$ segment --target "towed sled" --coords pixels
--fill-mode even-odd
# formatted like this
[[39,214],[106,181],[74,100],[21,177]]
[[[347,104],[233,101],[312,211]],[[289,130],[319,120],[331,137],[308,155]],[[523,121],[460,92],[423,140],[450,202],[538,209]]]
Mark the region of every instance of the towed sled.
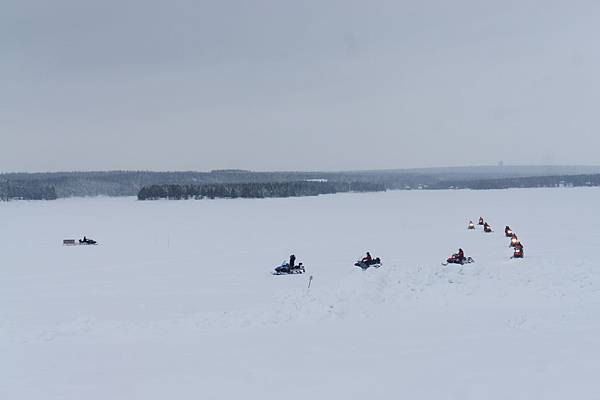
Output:
[[271,273],[274,275],[282,275],[301,274],[305,272],[305,269],[302,263],[300,263],[292,268],[290,269],[290,264],[286,262],[281,265],[277,267],[275,267],[274,271]]
[[449,264],[459,264],[461,265],[473,263],[475,262],[473,258],[471,257],[465,257],[461,260],[457,255],[453,255],[447,259],[445,263],[442,263],[443,266],[447,266]]
[[383,265],[379,257],[376,258],[369,261],[358,260],[354,265],[361,268],[364,271],[371,267],[375,268],[379,268]]
[[81,240],[77,241],[73,239],[67,239],[63,240],[63,245],[67,246],[86,245],[95,245],[99,244],[94,240],[90,239]]

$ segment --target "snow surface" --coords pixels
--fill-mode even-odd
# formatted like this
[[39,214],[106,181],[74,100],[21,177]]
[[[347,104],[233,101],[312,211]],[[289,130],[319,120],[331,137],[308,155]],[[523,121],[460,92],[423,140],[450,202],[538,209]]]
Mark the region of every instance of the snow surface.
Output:
[[[362,399],[552,399],[600,397],[600,271],[597,256],[600,239],[600,190],[592,188],[489,191],[406,191],[366,194],[349,194],[287,199],[139,202],[132,198],[104,198],[0,203],[0,399],[7,399]],[[273,276],[269,272],[292,252],[307,266],[307,275]],[[513,260],[502,230],[508,223],[525,243],[525,260]],[[473,265],[443,267],[439,263],[460,246],[477,261]],[[383,268],[364,272],[352,265],[367,250],[383,259]],[[466,230],[467,220],[484,216],[497,231],[491,235]],[[62,246],[62,239],[85,235],[99,241],[100,246]],[[308,290],[309,276],[315,276]]]

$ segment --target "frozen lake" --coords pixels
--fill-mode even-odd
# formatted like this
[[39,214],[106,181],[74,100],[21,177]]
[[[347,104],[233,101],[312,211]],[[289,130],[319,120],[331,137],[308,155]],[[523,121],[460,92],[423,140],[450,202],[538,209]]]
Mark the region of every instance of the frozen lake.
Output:
[[[102,198],[0,203],[0,399],[188,399],[206,398],[315,399],[322,398],[379,399],[418,398],[443,399],[543,399],[590,398],[599,394],[600,340],[600,264],[596,259],[600,242],[600,191],[596,188],[487,191],[404,191],[281,199],[140,202],[132,198]],[[293,253],[308,267],[305,276],[271,276],[271,269]],[[524,243],[526,259],[514,261],[502,228],[509,224]],[[473,265],[442,267],[440,263],[460,246],[477,261]],[[383,260],[383,268],[364,272],[352,264],[367,251]],[[482,215],[490,222],[497,232],[466,231],[467,222]],[[86,235],[100,242],[98,246],[63,246],[61,240]],[[309,276],[315,277],[308,290]]]

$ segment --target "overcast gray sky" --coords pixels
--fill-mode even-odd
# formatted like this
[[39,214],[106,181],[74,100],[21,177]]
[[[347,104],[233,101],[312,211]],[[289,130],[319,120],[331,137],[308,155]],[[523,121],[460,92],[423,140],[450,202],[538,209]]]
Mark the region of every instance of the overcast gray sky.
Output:
[[600,1],[318,1],[84,0],[4,0],[0,11],[0,171],[135,169],[204,170],[220,168],[243,168],[261,170],[319,170],[392,168],[486,164],[503,160],[507,164],[599,164],[600,132]]

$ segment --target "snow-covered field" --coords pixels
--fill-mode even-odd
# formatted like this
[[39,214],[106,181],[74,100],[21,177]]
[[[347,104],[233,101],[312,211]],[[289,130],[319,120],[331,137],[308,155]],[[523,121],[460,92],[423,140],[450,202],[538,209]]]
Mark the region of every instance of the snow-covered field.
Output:
[[[600,399],[600,263],[597,256],[600,243],[600,190],[591,188],[488,191],[406,191],[371,194],[351,194],[289,199],[139,202],[132,198],[106,198],[0,203],[0,399],[9,399],[339,399]],[[293,252],[308,267],[305,276],[271,276],[270,270]],[[513,260],[502,230],[508,223],[525,243],[526,259]],[[363,272],[352,264],[367,250],[383,259],[383,268]],[[476,264],[444,267],[439,263],[461,246]],[[483,215],[497,230],[492,234],[466,231],[466,223]],[[100,241],[100,246],[62,247],[62,239],[85,235]],[[310,274],[315,278],[307,289]]]

